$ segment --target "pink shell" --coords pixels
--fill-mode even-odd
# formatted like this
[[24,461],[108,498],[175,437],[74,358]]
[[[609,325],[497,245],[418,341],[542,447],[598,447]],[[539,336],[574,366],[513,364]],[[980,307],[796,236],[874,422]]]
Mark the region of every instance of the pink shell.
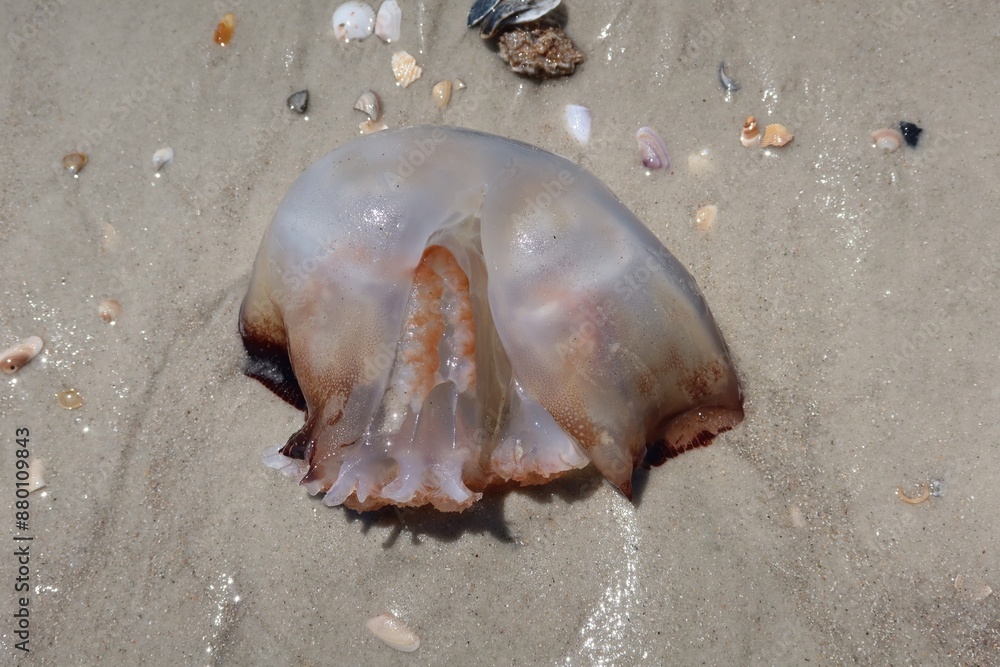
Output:
[[305,425],[282,446],[265,451],[265,462],[298,480],[310,493],[324,493],[324,503],[366,510],[391,505],[460,510],[472,505],[490,485],[539,483],[590,463],[629,497],[633,471],[708,441],[743,420],[741,389],[723,339],[691,275],[597,178],[572,162],[525,144],[467,130],[424,127],[382,131],[345,144],[314,164],[291,186],[263,239],[240,315],[240,329],[249,357],[245,371],[306,412]]
[[659,134],[651,128],[647,127],[642,127],[637,131],[636,138],[638,145],[640,158],[643,165],[650,169],[670,169],[671,162],[664,143]]

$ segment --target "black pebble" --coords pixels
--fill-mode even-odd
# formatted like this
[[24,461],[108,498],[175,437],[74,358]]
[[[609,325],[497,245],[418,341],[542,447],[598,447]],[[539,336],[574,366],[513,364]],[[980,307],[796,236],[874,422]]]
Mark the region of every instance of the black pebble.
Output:
[[905,121],[901,121],[899,124],[900,131],[907,145],[915,148],[918,143],[919,137],[923,130],[915,124]]
[[308,107],[309,95],[308,90],[302,90],[291,95],[287,100],[288,107],[296,113],[301,114],[305,113]]

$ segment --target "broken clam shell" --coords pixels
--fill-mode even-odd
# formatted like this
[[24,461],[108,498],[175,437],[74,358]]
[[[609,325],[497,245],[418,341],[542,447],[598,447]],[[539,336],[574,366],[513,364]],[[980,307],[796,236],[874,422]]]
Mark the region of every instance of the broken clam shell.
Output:
[[422,75],[422,68],[417,65],[414,57],[404,50],[392,54],[391,65],[396,81],[405,88]]
[[375,22],[375,33],[379,38],[388,43],[399,41],[401,29],[402,12],[396,0],[386,0],[380,5]]

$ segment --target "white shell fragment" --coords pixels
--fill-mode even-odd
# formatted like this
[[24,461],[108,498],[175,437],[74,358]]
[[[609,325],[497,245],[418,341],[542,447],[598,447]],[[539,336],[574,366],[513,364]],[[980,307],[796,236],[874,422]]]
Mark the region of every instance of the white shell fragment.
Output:
[[31,336],[14,346],[0,353],[0,369],[7,374],[14,374],[38,355],[41,351],[44,345],[43,340],[37,336]]
[[122,310],[121,304],[117,300],[111,299],[106,299],[101,301],[98,307],[98,314],[100,319],[104,322],[112,325],[120,315]]
[[155,171],[159,172],[164,167],[170,164],[174,157],[174,153],[172,147],[164,147],[155,151],[152,157],[152,164]]
[[29,494],[34,492],[46,486],[44,478],[44,466],[42,460],[34,457],[28,458],[28,476],[26,489]]
[[359,128],[360,134],[364,135],[388,129],[388,126],[381,119],[377,120],[369,119],[359,124]]
[[400,36],[402,15],[401,10],[396,0],[386,0],[380,5],[375,24],[375,34],[384,41],[390,43],[398,40]]
[[585,145],[589,142],[591,131],[591,112],[589,108],[581,105],[570,104],[566,106],[565,113],[566,127],[571,136],[580,144]]
[[388,646],[401,652],[412,652],[417,650],[420,645],[419,637],[409,627],[393,614],[387,612],[369,619],[366,623],[366,627],[380,640]]
[[422,68],[417,65],[414,57],[404,50],[402,50],[393,54],[391,61],[391,66],[395,77],[398,83],[404,87],[408,87],[412,82],[420,78],[422,74]]
[[372,34],[375,26],[375,12],[367,3],[351,1],[341,4],[334,12],[332,19],[334,33],[337,39],[344,42],[359,41],[363,40]]
[[382,111],[380,98],[373,90],[366,90],[358,99],[354,106],[355,109],[363,112],[373,121],[377,121],[381,119]]

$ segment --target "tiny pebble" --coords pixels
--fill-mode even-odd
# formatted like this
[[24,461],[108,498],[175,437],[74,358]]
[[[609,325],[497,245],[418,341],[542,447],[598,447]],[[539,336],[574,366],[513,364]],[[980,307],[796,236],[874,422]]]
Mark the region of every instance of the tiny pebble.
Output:
[[900,131],[906,143],[910,147],[915,148],[918,143],[920,135],[924,130],[912,122],[901,121],[899,125]]
[[287,99],[288,106],[294,113],[303,114],[307,111],[309,99],[309,93],[307,89],[305,89],[292,94]]
[[88,162],[87,154],[74,152],[68,154],[62,158],[62,166],[71,174],[75,177],[81,172]]

